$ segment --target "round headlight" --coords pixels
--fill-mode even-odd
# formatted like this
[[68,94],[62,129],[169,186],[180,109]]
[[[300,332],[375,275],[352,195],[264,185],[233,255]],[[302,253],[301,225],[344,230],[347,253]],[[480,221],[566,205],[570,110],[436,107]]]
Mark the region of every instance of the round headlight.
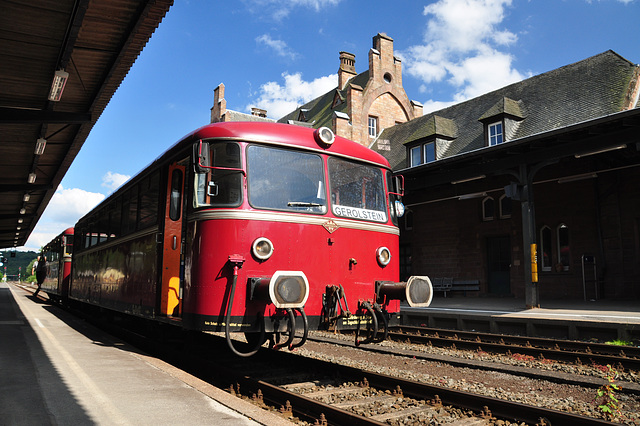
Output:
[[376,254],[377,260],[380,265],[384,267],[384,266],[388,265],[391,259],[391,254],[388,248],[384,247],[379,247],[376,252]]
[[335,135],[332,130],[326,127],[322,127],[315,130],[314,133],[317,142],[324,145],[328,146],[332,145],[335,140]]
[[405,207],[403,203],[401,201],[397,200],[394,202],[397,217],[401,217],[404,215],[405,211]]
[[266,260],[270,258],[274,251],[273,245],[271,241],[265,237],[260,237],[255,240],[252,244],[252,252],[255,257],[261,260]]

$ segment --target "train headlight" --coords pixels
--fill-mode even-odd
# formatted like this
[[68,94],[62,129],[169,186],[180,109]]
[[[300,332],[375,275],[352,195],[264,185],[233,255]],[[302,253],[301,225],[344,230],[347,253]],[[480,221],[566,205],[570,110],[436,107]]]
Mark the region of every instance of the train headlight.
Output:
[[335,135],[332,130],[326,127],[322,127],[315,130],[314,135],[317,143],[323,145],[327,147],[331,146],[335,140]]
[[396,212],[397,217],[402,217],[405,213],[405,207],[403,203],[401,201],[397,200],[396,200],[394,204]]
[[299,308],[304,306],[308,297],[309,289],[308,281],[304,273],[300,271],[277,271],[271,278],[269,285],[269,295],[272,302],[278,308]]
[[379,247],[376,251],[376,255],[378,263],[382,266],[384,267],[384,266],[388,265],[391,259],[391,255],[390,250],[386,247]]
[[272,243],[268,238],[264,237],[260,237],[255,240],[252,244],[252,252],[254,256],[260,260],[266,260],[270,258],[274,251],[274,247]]

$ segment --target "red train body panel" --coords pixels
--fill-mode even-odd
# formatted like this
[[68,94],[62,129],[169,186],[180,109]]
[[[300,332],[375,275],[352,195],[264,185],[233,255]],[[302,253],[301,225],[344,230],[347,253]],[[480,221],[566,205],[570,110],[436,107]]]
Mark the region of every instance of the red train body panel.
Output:
[[70,282],[74,229],[69,227],[44,247],[42,251],[47,261],[47,274],[42,286],[42,290],[49,294],[53,298],[60,299],[68,294]]
[[266,336],[288,335],[290,347],[295,334],[306,336],[308,329],[369,327],[366,341],[375,340],[378,329],[398,320],[399,301],[407,296],[411,305],[429,304],[432,290],[426,276],[399,283],[399,258],[397,218],[398,196],[387,160],[369,149],[332,134],[329,129],[315,129],[272,123],[219,123],[200,128],[184,138],[77,223],[71,286],[68,295],[72,299],[160,321],[167,321],[190,329],[224,331],[228,334],[241,331],[261,344]]

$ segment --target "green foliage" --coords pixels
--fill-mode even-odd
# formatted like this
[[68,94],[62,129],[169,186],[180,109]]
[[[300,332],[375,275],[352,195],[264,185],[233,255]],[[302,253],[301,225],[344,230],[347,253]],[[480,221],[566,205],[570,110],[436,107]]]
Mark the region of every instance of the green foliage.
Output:
[[26,252],[16,251],[14,257],[11,256],[12,251],[6,250],[2,250],[0,253],[0,257],[5,257],[7,261],[0,269],[0,277],[4,275],[5,271],[4,267],[6,266],[6,273],[9,277],[9,279],[17,279],[18,274],[20,273],[20,275],[23,282],[27,277],[31,276],[31,268],[36,259],[37,259],[38,253],[31,251]]
[[624,346],[633,346],[633,342],[626,341],[618,339],[615,340],[606,342],[605,343],[609,345]]
[[606,375],[608,383],[600,387],[597,391],[595,401],[600,411],[604,414],[606,418],[610,420],[621,415],[620,404],[614,393],[622,388],[614,383],[618,376],[618,372],[610,365],[602,368]]

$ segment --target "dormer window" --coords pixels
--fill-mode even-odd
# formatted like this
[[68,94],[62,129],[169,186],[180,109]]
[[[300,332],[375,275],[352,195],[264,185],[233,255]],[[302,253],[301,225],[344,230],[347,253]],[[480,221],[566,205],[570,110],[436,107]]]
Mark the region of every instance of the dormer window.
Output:
[[494,146],[500,144],[504,142],[503,129],[503,124],[500,120],[500,122],[493,123],[488,125],[488,136],[489,146]]
[[516,101],[506,97],[502,97],[488,110],[478,119],[484,125],[485,144],[490,147],[502,144],[517,137],[520,124],[526,117],[523,101]]
[[413,167],[435,161],[436,159],[435,142],[429,142],[424,144],[418,145],[410,148],[410,167]]

